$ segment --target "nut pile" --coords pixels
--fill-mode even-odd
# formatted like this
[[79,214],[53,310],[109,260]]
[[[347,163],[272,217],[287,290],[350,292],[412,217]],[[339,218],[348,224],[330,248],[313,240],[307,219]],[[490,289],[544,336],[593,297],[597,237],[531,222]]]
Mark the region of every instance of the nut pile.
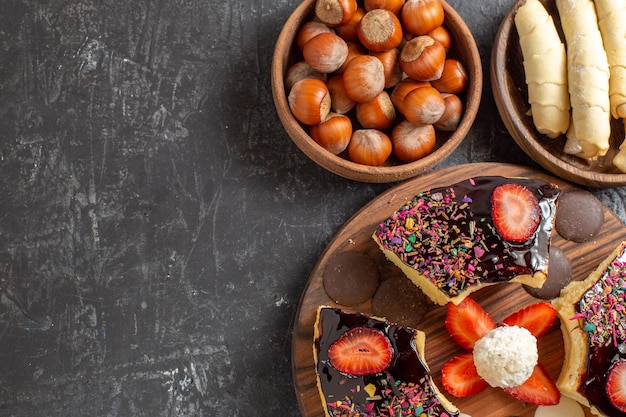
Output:
[[288,69],[284,80],[290,108],[295,118],[309,129],[310,136],[321,146],[336,155],[340,154],[357,163],[374,166],[386,164],[394,158],[404,164],[427,156],[435,149],[438,132],[451,132],[457,128],[463,113],[463,103],[460,97],[468,85],[468,76],[463,64],[451,55],[452,37],[444,24],[444,11],[440,0],[316,0],[314,18],[302,25],[297,34],[296,42],[302,58]]

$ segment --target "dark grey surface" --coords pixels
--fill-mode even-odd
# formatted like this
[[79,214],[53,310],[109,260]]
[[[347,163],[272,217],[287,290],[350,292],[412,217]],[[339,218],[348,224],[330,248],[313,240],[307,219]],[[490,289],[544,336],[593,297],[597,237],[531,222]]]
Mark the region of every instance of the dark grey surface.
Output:
[[[299,416],[290,370],[291,327],[303,286],[320,253],[341,225],[363,205],[393,184],[366,184],[343,179],[316,166],[291,143],[276,115],[270,91],[271,56],[280,28],[299,1],[263,0],[2,0],[0,12],[0,416]],[[482,106],[475,125],[465,143],[441,166],[480,161],[499,161],[533,165],[507,134],[493,104],[488,75],[490,50],[497,27],[514,0],[450,1],[467,22],[478,42],[486,77]],[[625,188],[593,191],[624,220]]]

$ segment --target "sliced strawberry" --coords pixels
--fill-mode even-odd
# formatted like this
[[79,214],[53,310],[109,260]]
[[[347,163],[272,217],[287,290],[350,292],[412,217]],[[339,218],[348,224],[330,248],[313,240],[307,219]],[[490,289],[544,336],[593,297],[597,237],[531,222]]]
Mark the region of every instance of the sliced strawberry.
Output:
[[546,302],[540,302],[521,309],[511,315],[503,320],[503,323],[510,326],[515,325],[525,328],[531,332],[537,339],[544,335],[552,326],[555,318],[557,314],[557,310],[550,304]]
[[610,370],[606,386],[607,393],[612,404],[621,411],[626,412],[626,361],[622,360],[615,363]]
[[535,367],[529,379],[519,386],[504,389],[508,394],[521,401],[532,404],[539,405],[555,405],[559,403],[560,397],[560,393],[555,383],[542,365],[539,362]]
[[481,306],[471,298],[467,297],[457,305],[453,303],[449,303],[445,323],[448,332],[459,346],[466,350],[472,350],[475,342],[482,337],[488,332],[496,327],[495,322]]
[[362,327],[357,327],[346,332],[336,341],[329,347],[328,354],[330,363],[339,371],[345,374],[360,376],[380,372],[388,368],[392,360],[393,354],[393,349],[389,340],[382,332],[374,329]]
[[442,369],[442,385],[449,393],[457,397],[464,397],[480,393],[488,386],[488,383],[479,376],[473,361],[473,356],[472,352],[465,352],[458,355],[446,363]]
[[540,210],[538,202],[535,196],[527,187],[518,184],[506,183],[495,188],[492,194],[492,215],[495,226],[502,237],[506,240],[519,243],[524,242],[534,233],[540,222]]

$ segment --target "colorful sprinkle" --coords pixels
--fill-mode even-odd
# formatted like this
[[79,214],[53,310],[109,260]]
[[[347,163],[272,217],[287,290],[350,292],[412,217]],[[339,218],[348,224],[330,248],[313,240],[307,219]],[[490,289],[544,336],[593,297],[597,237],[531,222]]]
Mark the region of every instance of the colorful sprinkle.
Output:
[[349,396],[340,401],[326,402],[331,416],[370,417],[406,417],[410,416],[439,417],[449,417],[448,413],[442,410],[436,393],[431,384],[427,382],[423,384],[408,383],[394,379],[389,373],[380,374],[380,378],[376,383],[382,389],[378,390],[372,382],[363,388],[370,397],[368,404],[357,409]]

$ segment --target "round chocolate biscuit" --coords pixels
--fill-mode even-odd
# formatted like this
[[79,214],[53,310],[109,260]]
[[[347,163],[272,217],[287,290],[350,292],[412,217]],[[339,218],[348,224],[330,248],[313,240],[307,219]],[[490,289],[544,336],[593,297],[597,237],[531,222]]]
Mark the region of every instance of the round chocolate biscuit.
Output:
[[430,301],[425,294],[404,275],[394,275],[382,281],[378,289],[372,299],[372,310],[373,314],[380,317],[384,317],[387,321],[414,328],[419,329],[423,318],[429,309],[430,305]]
[[538,298],[546,300],[553,299],[559,296],[561,289],[565,287],[572,280],[572,265],[570,260],[562,250],[551,245],[549,255],[550,253],[548,271],[548,275],[546,280],[541,288],[535,288],[524,285],[524,289],[532,296]]
[[338,254],[331,258],[325,268],[323,275],[323,281],[324,289],[327,294],[335,303],[347,306],[354,306],[362,303],[372,298],[378,287],[380,282],[380,273],[374,261],[366,254],[354,251],[346,251]]
[[600,230],[604,222],[604,212],[602,203],[590,192],[582,189],[572,189],[564,192],[559,196],[558,201],[555,223],[556,231],[565,239],[576,242],[584,242],[590,240],[595,237]]

